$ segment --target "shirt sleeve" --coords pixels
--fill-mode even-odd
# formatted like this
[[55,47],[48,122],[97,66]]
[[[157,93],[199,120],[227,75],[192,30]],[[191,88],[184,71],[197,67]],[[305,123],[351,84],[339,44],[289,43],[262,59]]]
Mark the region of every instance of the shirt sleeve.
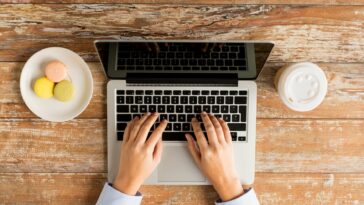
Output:
[[119,204],[128,205],[140,205],[142,200],[142,196],[140,192],[139,192],[134,196],[128,195],[121,192],[113,188],[110,184],[106,183],[105,184],[97,202],[96,201],[96,205],[121,205]]
[[222,200],[218,200],[214,203],[217,205],[259,205],[259,202],[255,193],[253,189],[249,189],[249,190],[239,197],[229,201],[223,202],[220,201]]

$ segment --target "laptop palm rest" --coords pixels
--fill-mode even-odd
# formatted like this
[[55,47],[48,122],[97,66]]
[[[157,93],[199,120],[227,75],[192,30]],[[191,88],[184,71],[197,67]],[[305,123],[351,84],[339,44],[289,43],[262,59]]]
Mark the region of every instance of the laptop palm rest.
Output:
[[205,182],[206,179],[197,166],[194,161],[190,153],[189,153],[187,145],[185,143],[177,145],[179,144],[169,146],[164,146],[163,154],[161,162],[158,168],[158,181],[161,182]]

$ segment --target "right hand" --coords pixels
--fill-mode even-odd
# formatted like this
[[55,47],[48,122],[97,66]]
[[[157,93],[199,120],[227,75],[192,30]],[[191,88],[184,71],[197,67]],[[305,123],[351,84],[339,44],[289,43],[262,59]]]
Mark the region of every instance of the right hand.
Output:
[[186,134],[189,150],[198,166],[209,180],[212,184],[222,200],[224,201],[228,201],[238,197],[244,193],[244,190],[240,182],[235,166],[233,155],[233,148],[231,134],[226,122],[222,119],[218,119],[214,116],[203,112],[201,115],[207,133],[208,143],[205,137],[200,126],[200,124],[196,118],[192,118],[192,125],[197,141],[197,145],[193,138],[190,134]]

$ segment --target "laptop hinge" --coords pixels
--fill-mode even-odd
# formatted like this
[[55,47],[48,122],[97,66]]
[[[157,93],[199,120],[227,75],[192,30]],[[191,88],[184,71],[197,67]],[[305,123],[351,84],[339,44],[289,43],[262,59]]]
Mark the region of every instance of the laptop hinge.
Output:
[[217,86],[215,85],[228,86],[238,86],[238,77],[230,74],[218,74],[220,75],[212,74],[214,75],[208,74],[199,75],[189,74],[190,75],[185,74],[181,74],[175,75],[177,74],[170,75],[163,73],[164,74],[158,73],[152,73],[147,75],[142,75],[128,74],[126,81],[127,84],[148,85],[156,85],[154,86],[163,85],[174,85],[179,86],[183,85],[187,86],[194,85],[212,85]]

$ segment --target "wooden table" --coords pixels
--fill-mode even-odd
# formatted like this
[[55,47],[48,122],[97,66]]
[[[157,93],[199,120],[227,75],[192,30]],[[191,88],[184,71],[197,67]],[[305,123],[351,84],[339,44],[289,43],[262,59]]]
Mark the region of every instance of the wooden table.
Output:
[[[172,5],[166,0],[154,0],[149,4],[144,0],[58,0],[0,0],[12,4],[0,4],[0,189],[0,204],[95,204],[106,178],[106,116],[105,91],[106,79],[97,60],[92,40],[109,37],[163,39],[218,39],[271,40],[277,44],[258,82],[257,145],[255,187],[261,204],[350,204],[355,205],[364,204],[364,11],[364,1],[324,0],[295,1],[267,0],[249,1],[237,0],[178,0]],[[94,95],[88,108],[76,119],[65,123],[51,123],[39,119],[25,106],[20,95],[19,78],[24,62],[36,51],[49,46],[60,46],[74,50],[88,62],[94,78]],[[287,64],[301,61],[311,61],[319,64],[326,73],[329,84],[328,93],[323,103],[314,111],[302,113],[290,111],[281,103],[273,86],[273,77],[277,69]],[[218,197],[211,186],[144,186],[141,190],[145,195],[143,204],[211,204]]]

